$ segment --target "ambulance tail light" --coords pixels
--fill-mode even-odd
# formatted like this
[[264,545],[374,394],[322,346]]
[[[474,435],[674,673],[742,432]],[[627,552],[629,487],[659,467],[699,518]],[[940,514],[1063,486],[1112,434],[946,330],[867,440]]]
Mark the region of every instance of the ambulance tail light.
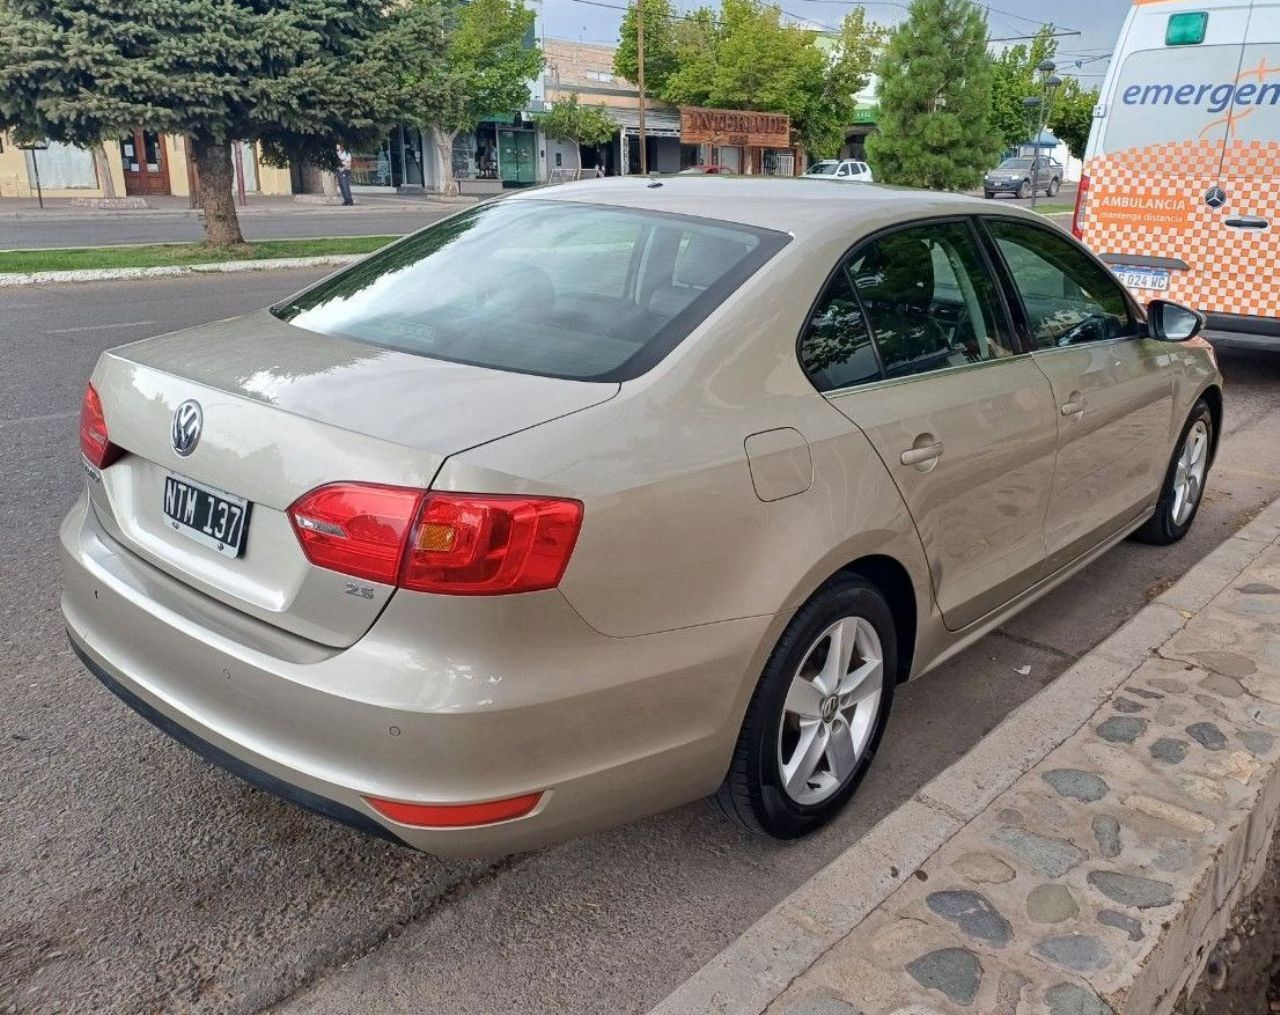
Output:
[[1082,175],[1077,188],[1072,221],[1071,232],[1076,239],[1083,240],[1084,213],[1087,193],[1089,188],[1089,175]]

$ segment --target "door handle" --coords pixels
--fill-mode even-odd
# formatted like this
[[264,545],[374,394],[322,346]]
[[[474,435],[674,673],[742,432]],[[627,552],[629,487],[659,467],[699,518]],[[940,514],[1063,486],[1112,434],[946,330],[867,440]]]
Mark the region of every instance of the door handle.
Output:
[[1256,216],[1237,216],[1224,219],[1224,224],[1231,228],[1244,229],[1264,229],[1269,227],[1269,219]]
[[920,467],[929,465],[937,460],[942,454],[945,446],[940,442],[920,447],[913,447],[901,453],[900,460],[903,465]]
[[1060,409],[1062,416],[1077,416],[1082,415],[1086,407],[1086,401],[1082,398],[1076,397],[1060,405]]

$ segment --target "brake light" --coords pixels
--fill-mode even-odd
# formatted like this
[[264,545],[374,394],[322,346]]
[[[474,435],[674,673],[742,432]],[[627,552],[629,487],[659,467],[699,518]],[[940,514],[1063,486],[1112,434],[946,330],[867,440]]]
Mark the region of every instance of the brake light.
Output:
[[459,595],[489,595],[525,592],[553,588],[559,583],[573,550],[581,524],[582,504],[576,501],[538,497],[434,493],[428,494],[406,558],[401,584],[408,589]]
[[118,459],[124,452],[110,441],[100,398],[91,382],[86,387],[82,403],[79,432],[81,450],[85,458],[98,469],[104,469]]
[[582,520],[582,505],[578,501],[541,497],[480,494],[431,493],[400,487],[352,483],[323,486],[301,497],[288,512],[301,547],[311,563],[349,575],[417,591],[456,595],[499,595],[550,589],[559,583],[574,548]]
[[491,824],[525,816],[536,808],[543,794],[537,792],[508,799],[466,804],[417,804],[366,797],[366,801],[381,815],[404,825],[427,828],[471,827]]
[[422,491],[392,486],[353,483],[327,485],[307,493],[287,510],[302,549],[311,563],[348,575],[386,584],[394,584],[399,574],[406,540],[423,496]]
[[1083,213],[1085,209],[1085,201],[1089,186],[1089,179],[1088,175],[1082,175],[1077,188],[1071,230],[1074,237],[1079,240],[1083,240]]

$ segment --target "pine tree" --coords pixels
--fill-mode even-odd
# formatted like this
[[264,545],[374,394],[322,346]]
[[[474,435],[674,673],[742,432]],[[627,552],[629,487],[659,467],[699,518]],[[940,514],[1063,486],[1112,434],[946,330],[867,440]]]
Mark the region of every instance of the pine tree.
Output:
[[880,76],[878,132],[868,138],[866,151],[879,181],[942,190],[973,188],[1001,150],[1001,141],[990,125],[992,75],[985,20],[970,0],[913,0],[907,19],[894,30],[877,68]]
[[265,159],[281,164],[291,158],[332,166],[336,141],[354,145],[369,141],[395,119],[390,65],[394,55],[386,44],[384,0],[35,0],[0,0],[0,129],[11,129],[21,138],[45,138],[90,147],[138,128],[190,136],[207,241],[219,245],[243,243],[233,200],[232,140],[262,142]]

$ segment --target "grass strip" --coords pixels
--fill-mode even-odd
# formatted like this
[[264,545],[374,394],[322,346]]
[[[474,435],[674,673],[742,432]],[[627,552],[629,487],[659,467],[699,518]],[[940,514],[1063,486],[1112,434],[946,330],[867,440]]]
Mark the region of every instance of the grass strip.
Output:
[[286,258],[368,253],[397,238],[393,236],[369,236],[267,240],[228,247],[213,247],[202,244],[165,244],[0,251],[0,273],[11,273],[189,265],[240,260]]

